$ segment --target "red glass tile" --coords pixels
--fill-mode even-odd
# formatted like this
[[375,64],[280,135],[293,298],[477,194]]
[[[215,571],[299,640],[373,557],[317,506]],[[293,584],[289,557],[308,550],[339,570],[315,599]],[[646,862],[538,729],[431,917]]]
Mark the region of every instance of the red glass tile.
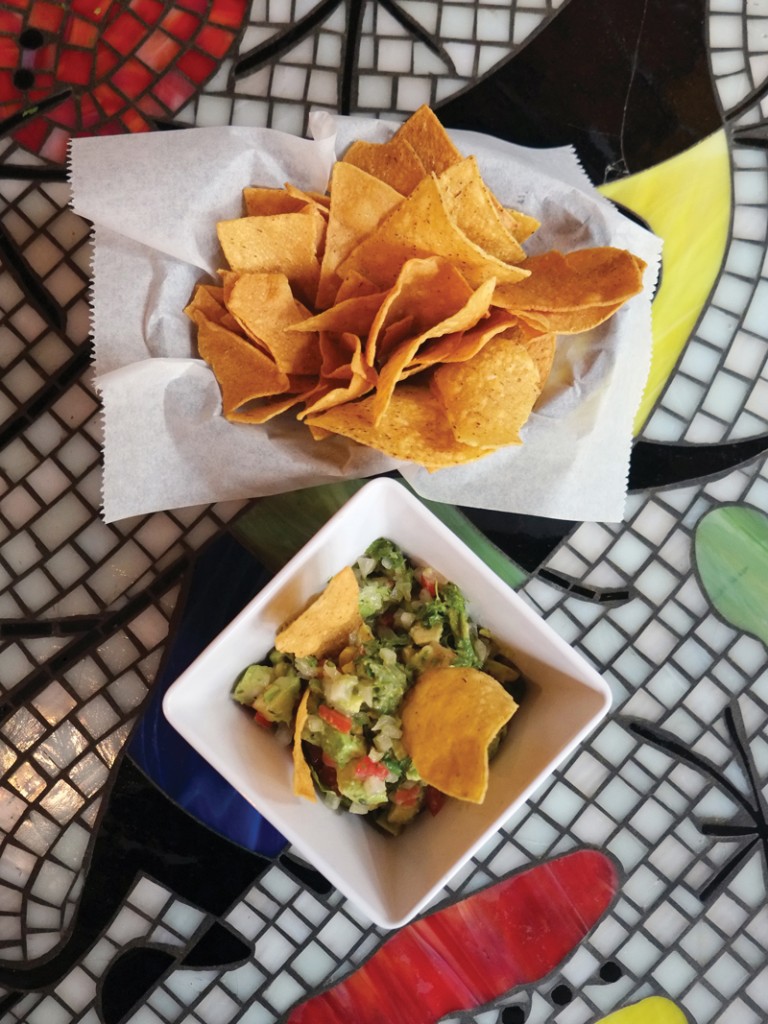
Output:
[[38,2],[31,5],[29,12],[27,23],[29,27],[34,27],[47,30],[51,32],[58,33],[65,15],[65,11],[62,6],[51,3],[42,2]]
[[151,91],[170,111],[176,111],[196,92],[196,86],[176,71],[172,70],[159,79]]
[[71,96],[46,113],[49,120],[55,123],[71,129],[77,125],[78,119],[78,115],[77,106],[73,97]]
[[136,101],[137,108],[145,114],[149,118],[168,118],[168,111],[157,100],[150,92],[145,92],[144,95],[139,97]]
[[121,54],[127,54],[137,46],[145,36],[148,28],[128,11],[124,11],[104,30],[103,39]]
[[52,72],[57,68],[58,56],[58,43],[48,42],[34,52],[33,66],[37,75],[44,70]]
[[34,97],[36,100],[45,99],[52,95],[57,91],[62,91],[60,80],[55,79],[53,75],[48,72],[36,72],[35,79]]
[[20,56],[19,46],[11,38],[0,37],[0,68],[6,68],[15,69],[19,66]]
[[190,49],[177,62],[176,67],[194,81],[199,84],[206,80],[219,67],[219,62],[200,51]]
[[14,139],[23,146],[33,151],[38,152],[49,131],[49,124],[44,118],[36,117],[27,122],[14,132]]
[[95,65],[96,79],[100,80],[110,75],[112,71],[122,58],[109,47],[105,45],[99,45],[96,51],[96,61]]
[[241,26],[245,13],[245,5],[243,0],[215,0],[208,20],[212,23],[237,29]]
[[11,7],[16,7],[20,9],[25,11],[29,6],[29,0],[4,0],[4,6]]
[[168,12],[160,23],[160,27],[174,36],[183,42],[189,41],[200,26],[200,20],[191,14],[175,8]]
[[139,48],[136,52],[137,57],[156,72],[160,72],[166,68],[180,51],[181,44],[165,33],[156,29]]
[[100,124],[94,133],[96,135],[101,136],[124,135],[124,129],[121,122],[117,119],[113,118]]
[[114,115],[124,108],[127,104],[124,98],[114,90],[106,82],[102,82],[93,90],[92,94],[95,101],[108,116]]
[[71,16],[66,25],[64,32],[65,38],[67,42],[75,46],[91,48],[95,46],[99,36],[99,26],[80,17]]
[[177,6],[197,13],[202,17],[207,15],[210,4],[210,0],[178,0]]
[[13,82],[13,70],[0,70],[0,102],[6,102],[9,100],[17,106],[21,98],[20,91]]
[[130,9],[135,15],[151,25],[156,24],[160,17],[164,9],[165,5],[159,0],[133,0],[129,5]]
[[113,5],[113,0],[73,0],[70,4],[71,11],[95,23],[103,22]]
[[221,58],[225,56],[232,44],[234,37],[233,33],[228,30],[216,28],[215,26],[205,25],[198,34],[195,40],[197,46],[204,50],[209,52],[212,56]]
[[80,131],[84,133],[90,133],[93,129],[101,120],[103,115],[96,105],[88,92],[82,92],[79,98]]
[[86,85],[90,83],[94,65],[94,56],[93,51],[73,49],[64,47],[58,60],[57,75],[61,82],[80,85]]
[[129,97],[133,97],[145,91],[155,80],[155,76],[152,71],[139,61],[131,57],[113,72],[110,83]]
[[24,24],[22,16],[14,12],[5,10],[0,10],[0,33],[16,36],[21,32]]

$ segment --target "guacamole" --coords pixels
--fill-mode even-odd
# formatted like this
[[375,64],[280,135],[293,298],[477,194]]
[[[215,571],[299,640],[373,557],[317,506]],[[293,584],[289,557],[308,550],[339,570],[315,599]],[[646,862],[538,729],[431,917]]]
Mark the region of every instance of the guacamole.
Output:
[[426,806],[435,814],[443,802],[443,795],[421,780],[403,743],[400,710],[407,693],[424,670],[448,666],[479,669],[492,676],[518,701],[523,683],[519,671],[503,653],[489,632],[472,621],[464,595],[456,584],[442,580],[432,568],[416,566],[392,541],[380,537],[351,567],[358,585],[359,623],[333,657],[298,656],[273,649],[263,663],[246,667],[236,681],[232,693],[235,700],[253,709],[258,723],[292,741],[296,708],[305,690],[309,690],[306,721],[300,739],[317,791],[330,807],[365,816],[385,831],[396,834]]

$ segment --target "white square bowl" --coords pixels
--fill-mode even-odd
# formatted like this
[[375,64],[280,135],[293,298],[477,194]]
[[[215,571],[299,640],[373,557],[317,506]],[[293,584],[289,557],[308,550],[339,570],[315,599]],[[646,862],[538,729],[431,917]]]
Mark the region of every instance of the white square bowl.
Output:
[[[397,480],[379,477],[365,484],[315,535],[218,636],[166,692],[163,713],[182,736],[313,864],[319,871],[375,923],[383,928],[397,928],[417,914],[598,723],[610,707],[611,693],[605,681],[502,580]],[[253,721],[230,696],[234,680],[246,665],[263,659],[273,645],[278,627],[321,590],[332,575],[354,562],[377,537],[387,537],[400,546],[416,563],[428,565],[459,585],[468,598],[473,618],[512,648],[528,684],[525,697],[492,764],[487,798],[480,806],[449,799],[438,815],[422,814],[397,837],[385,835],[353,814],[331,811],[321,802],[313,803],[293,795],[291,754]]]

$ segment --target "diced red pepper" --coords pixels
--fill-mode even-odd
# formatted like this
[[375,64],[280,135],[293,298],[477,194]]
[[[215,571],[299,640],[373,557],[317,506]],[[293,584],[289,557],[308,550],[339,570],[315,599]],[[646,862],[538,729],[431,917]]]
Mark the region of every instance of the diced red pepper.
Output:
[[391,795],[392,802],[401,806],[412,806],[418,802],[421,787],[416,784],[408,786],[402,786],[395,790]]
[[445,794],[431,786],[427,786],[425,793],[425,803],[430,812],[434,816],[443,808],[446,799]]
[[350,733],[353,722],[351,718],[336,709],[322,703],[318,708],[318,714],[325,722],[343,733]]
[[356,763],[354,775],[358,778],[365,778],[374,777],[380,779],[385,779],[389,776],[389,771],[387,767],[382,761],[376,762],[366,755]]

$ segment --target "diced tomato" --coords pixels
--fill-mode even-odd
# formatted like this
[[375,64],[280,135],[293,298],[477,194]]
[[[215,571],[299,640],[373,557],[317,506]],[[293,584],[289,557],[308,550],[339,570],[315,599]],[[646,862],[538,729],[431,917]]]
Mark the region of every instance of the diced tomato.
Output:
[[402,786],[395,790],[391,795],[393,803],[403,806],[411,806],[419,801],[420,787],[416,784],[409,786]]
[[321,756],[321,760],[323,765],[327,767],[336,768],[336,763],[334,759],[327,752],[323,750]]
[[352,723],[352,719],[336,709],[322,703],[318,708],[318,715],[327,723],[341,732],[348,733],[351,731]]
[[425,803],[430,812],[434,817],[442,808],[445,802],[445,795],[440,791],[431,786],[427,786],[425,793]]
[[260,711],[256,710],[254,714],[254,718],[257,724],[261,727],[271,731],[274,724]]
[[389,776],[389,771],[386,765],[382,762],[373,761],[367,754],[356,763],[354,775],[358,778],[366,778],[373,777],[381,779],[385,779]]
[[427,568],[418,573],[417,576],[418,581],[421,587],[427,591],[432,598],[436,595],[437,581],[434,575]]

